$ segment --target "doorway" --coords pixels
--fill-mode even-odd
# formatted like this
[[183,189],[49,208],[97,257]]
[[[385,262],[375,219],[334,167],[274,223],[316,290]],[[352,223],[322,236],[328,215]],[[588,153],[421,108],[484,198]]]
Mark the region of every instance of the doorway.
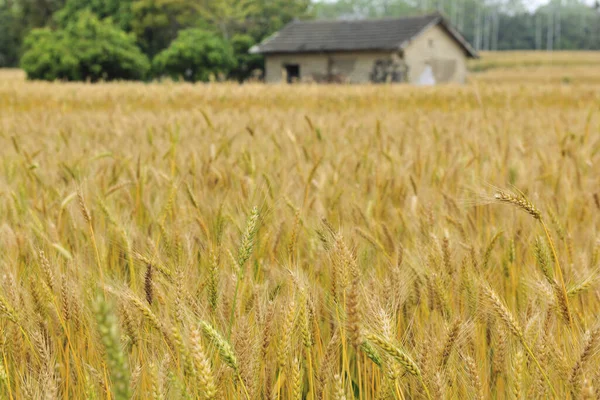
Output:
[[299,81],[300,77],[300,66],[297,64],[286,64],[284,67],[286,72],[287,82],[288,83],[293,83]]

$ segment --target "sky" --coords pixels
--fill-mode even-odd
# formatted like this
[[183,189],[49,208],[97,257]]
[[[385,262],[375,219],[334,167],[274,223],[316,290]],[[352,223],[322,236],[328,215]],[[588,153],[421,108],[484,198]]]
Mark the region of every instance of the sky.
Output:
[[[526,0],[525,2],[529,7],[530,10],[532,10],[540,6],[548,3],[548,0]],[[584,2],[591,5],[594,3],[594,0],[585,0]]]

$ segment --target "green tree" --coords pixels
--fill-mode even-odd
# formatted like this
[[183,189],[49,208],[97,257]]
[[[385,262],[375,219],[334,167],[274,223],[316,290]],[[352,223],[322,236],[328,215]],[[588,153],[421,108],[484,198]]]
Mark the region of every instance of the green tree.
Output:
[[7,3],[12,3],[17,10],[21,20],[23,31],[27,31],[31,29],[46,26],[50,23],[55,12],[63,8],[65,4],[65,0],[8,0]]
[[169,46],[169,45],[177,36],[177,34],[180,30],[193,27],[198,27],[198,17],[192,3],[188,0],[135,0],[132,4],[132,30],[137,37],[139,42],[146,54],[152,57]]
[[256,43],[280,28],[295,17],[306,16],[311,0],[133,0],[131,7],[132,17],[132,30],[138,38],[140,44],[147,54],[153,55],[166,48],[177,35],[178,31],[189,28],[198,28],[217,33],[228,40],[239,34],[249,34]]
[[69,22],[64,29],[54,30],[47,28],[34,30],[26,37],[24,45],[25,52],[21,60],[21,65],[30,79],[57,80],[89,80],[93,82],[101,80],[130,79],[145,79],[150,68],[150,64],[147,58],[135,44],[135,38],[119,29],[109,20],[101,20],[95,15],[87,10],[79,13],[75,20]]
[[250,35],[244,34],[239,34],[232,37],[231,42],[236,59],[237,65],[231,72],[230,77],[241,82],[250,77],[253,71],[263,69],[264,67],[264,58],[260,55],[249,53],[250,48],[256,44],[255,40]]
[[235,32],[239,32],[242,25],[253,15],[259,11],[258,5],[255,0],[200,0],[196,5],[195,9],[200,17],[205,23],[221,33],[224,38],[229,39]]
[[89,10],[101,19],[110,18],[121,30],[129,31],[131,27],[132,17],[131,7],[132,5],[132,0],[66,0],[64,7],[55,13],[54,18],[61,27],[65,27],[72,21],[77,19],[79,13],[85,10]]
[[259,41],[276,31],[295,18],[310,17],[309,8],[312,0],[197,0],[195,4],[195,9],[199,18],[199,23],[221,33],[222,36],[228,39],[237,34],[249,34],[255,41]]
[[0,1],[0,67],[5,67],[14,65],[18,60],[18,51],[20,44],[20,27],[18,15],[12,3]]
[[65,0],[0,0],[0,67],[11,67],[17,65],[19,60],[23,38],[31,29],[46,26],[50,20],[54,12],[63,6]]
[[166,75],[177,80],[181,78],[187,81],[209,81],[211,76],[216,77],[220,75],[227,76],[236,65],[236,61],[231,44],[215,33],[200,29],[192,28],[180,31],[177,37],[168,48],[159,53],[153,60],[154,71],[159,75]]
[[285,25],[296,18],[305,19],[312,18],[314,14],[311,8],[312,3],[311,0],[256,0],[256,10],[244,24],[243,29],[239,32],[248,34],[253,37],[255,41],[259,42],[268,36],[279,30]]

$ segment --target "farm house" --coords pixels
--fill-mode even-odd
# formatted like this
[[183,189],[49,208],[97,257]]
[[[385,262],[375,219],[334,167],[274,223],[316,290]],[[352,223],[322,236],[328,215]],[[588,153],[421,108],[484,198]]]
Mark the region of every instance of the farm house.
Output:
[[467,58],[478,58],[477,53],[459,32],[441,15],[437,13],[425,16],[402,18],[390,18],[366,20],[343,20],[293,21],[278,32],[252,48],[250,52],[265,55],[265,81],[271,83],[286,81],[290,83],[298,81],[309,82],[333,82],[362,83],[405,82],[419,84],[452,83],[464,83],[467,75]]

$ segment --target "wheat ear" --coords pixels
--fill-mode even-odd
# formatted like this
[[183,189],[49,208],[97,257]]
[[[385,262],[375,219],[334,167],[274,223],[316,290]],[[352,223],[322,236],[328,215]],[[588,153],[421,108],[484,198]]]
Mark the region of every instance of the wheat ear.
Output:
[[567,291],[562,271],[554,243],[541,213],[537,207],[522,194],[517,195],[498,189],[493,197],[498,201],[514,205],[531,215],[535,219],[541,223],[546,237],[552,252],[553,257],[556,265],[556,271],[559,278],[559,282],[561,286],[562,293],[559,302],[563,304],[565,309],[565,313],[568,317],[569,324],[572,331],[574,331],[574,327],[569,305]]

